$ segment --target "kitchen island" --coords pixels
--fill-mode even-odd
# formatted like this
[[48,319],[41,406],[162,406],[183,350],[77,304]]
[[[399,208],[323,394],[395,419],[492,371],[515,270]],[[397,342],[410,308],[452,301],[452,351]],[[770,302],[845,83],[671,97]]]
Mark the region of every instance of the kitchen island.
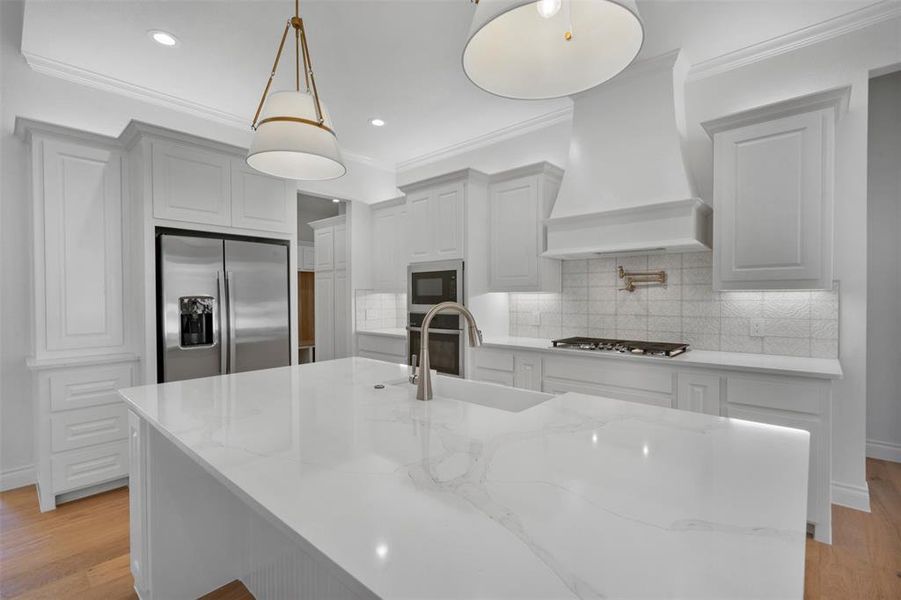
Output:
[[558,396],[436,377],[434,401],[417,401],[405,367],[361,358],[341,360],[121,390],[130,409],[132,560],[138,594],[145,600],[197,596],[238,578],[259,598],[802,598],[809,438],[808,432],[572,393]]

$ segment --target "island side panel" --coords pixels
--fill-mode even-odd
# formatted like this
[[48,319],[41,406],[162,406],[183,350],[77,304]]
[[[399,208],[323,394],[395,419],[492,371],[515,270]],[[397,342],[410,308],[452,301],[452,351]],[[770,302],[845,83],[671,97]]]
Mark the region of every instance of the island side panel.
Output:
[[328,561],[309,552],[263,516],[135,413],[130,411],[131,464],[134,468],[131,489],[132,572],[135,577],[135,591],[142,600],[199,597],[233,580],[241,580],[258,600],[292,598],[300,600],[326,598],[376,598],[372,593]]

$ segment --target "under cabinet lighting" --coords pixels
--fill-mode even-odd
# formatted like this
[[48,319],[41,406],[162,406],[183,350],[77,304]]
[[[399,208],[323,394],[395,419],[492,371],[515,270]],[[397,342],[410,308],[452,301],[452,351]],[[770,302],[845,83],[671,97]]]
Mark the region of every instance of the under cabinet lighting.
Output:
[[167,32],[159,30],[152,30],[147,33],[154,41],[163,46],[172,47],[178,45],[178,41],[175,36]]

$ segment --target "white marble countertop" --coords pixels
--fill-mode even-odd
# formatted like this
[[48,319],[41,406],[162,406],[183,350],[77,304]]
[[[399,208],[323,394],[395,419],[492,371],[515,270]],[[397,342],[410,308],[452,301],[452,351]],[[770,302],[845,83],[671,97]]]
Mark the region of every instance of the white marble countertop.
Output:
[[431,402],[416,401],[408,383],[375,390],[373,384],[404,379],[407,368],[360,357],[122,390],[127,405],[223,482],[255,502],[382,598],[802,598],[809,435],[803,431],[577,394],[565,394],[518,413],[437,397]]
[[591,352],[575,349],[553,348],[550,340],[541,338],[517,337],[486,337],[483,346],[516,349],[539,350],[612,360],[626,360],[701,367],[708,367],[742,371],[833,379],[842,378],[843,374],[840,363],[837,359],[801,357],[747,353],[727,352],[689,349],[689,351],[674,357],[660,357],[623,354],[612,352]]
[[378,328],[380,329],[357,330],[358,334],[376,335],[380,336],[406,338],[407,336],[407,332],[405,328]]

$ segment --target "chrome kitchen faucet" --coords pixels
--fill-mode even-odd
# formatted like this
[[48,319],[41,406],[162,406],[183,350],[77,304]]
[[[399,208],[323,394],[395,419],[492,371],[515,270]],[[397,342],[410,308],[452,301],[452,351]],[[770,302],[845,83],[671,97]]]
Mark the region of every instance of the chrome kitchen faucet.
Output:
[[428,344],[430,323],[434,317],[441,312],[452,311],[461,314],[467,322],[469,341],[470,347],[479,347],[482,342],[482,333],[478,328],[474,316],[466,307],[456,302],[442,302],[431,307],[424,317],[421,328],[421,346],[419,356],[419,373],[416,399],[421,400],[429,400],[433,398],[431,385]]

